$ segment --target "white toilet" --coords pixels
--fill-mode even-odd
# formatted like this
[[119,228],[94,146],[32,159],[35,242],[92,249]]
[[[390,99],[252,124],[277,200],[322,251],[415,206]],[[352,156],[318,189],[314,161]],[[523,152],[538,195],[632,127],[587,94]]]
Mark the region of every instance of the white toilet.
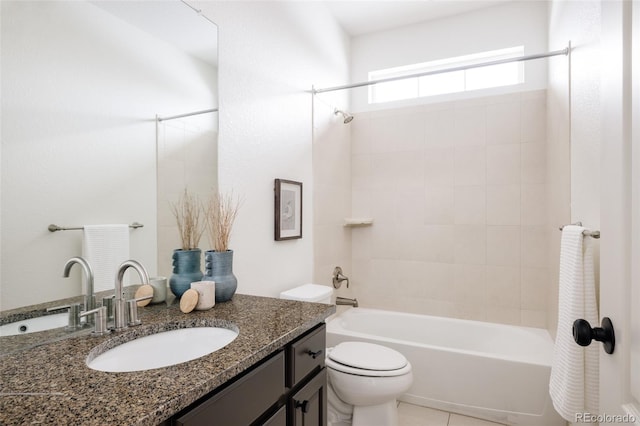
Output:
[[[396,398],[408,390],[413,381],[411,365],[402,354],[394,350],[380,345],[361,342],[343,342],[332,348],[328,348],[325,360],[328,376],[328,416],[329,426],[347,425],[358,426],[398,426],[398,419]],[[314,284],[306,284],[279,294],[281,298],[286,299],[325,303],[330,303],[332,292],[331,287]]]

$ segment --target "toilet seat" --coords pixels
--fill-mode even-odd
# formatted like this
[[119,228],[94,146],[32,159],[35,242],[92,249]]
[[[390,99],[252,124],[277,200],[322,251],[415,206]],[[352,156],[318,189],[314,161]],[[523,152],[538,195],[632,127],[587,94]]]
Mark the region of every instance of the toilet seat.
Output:
[[325,360],[326,367],[349,374],[373,377],[387,377],[400,376],[411,372],[411,365],[402,354],[390,348],[379,345],[363,342],[343,342],[330,349]]

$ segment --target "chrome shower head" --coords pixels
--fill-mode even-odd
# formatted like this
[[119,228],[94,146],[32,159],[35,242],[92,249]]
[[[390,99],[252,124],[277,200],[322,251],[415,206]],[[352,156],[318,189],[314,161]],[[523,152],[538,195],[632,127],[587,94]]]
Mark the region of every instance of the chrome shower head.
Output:
[[339,114],[343,116],[343,123],[346,124],[350,123],[354,118],[354,116],[348,113],[338,109],[335,109],[334,112],[335,116]]

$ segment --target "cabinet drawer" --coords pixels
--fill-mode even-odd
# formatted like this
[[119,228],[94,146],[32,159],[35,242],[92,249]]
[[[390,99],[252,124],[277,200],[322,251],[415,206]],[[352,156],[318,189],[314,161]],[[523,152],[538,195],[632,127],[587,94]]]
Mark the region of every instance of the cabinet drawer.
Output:
[[326,341],[326,327],[324,323],[323,324],[293,343],[288,348],[288,358],[287,387],[292,388],[299,382],[311,373],[322,368],[324,364]]
[[249,425],[265,412],[270,407],[285,393],[285,359],[284,352],[280,352],[229,386],[197,406],[192,410],[178,418],[175,424],[181,426],[206,426],[214,424],[225,425]]

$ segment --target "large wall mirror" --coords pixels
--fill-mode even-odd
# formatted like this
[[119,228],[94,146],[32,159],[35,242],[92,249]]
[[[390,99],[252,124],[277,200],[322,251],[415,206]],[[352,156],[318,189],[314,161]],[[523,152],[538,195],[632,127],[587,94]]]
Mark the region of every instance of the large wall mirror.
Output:
[[185,188],[204,193],[217,188],[217,115],[216,111],[157,122],[156,117],[170,117],[217,108],[217,27],[183,1],[1,1],[1,89],[2,93],[1,154],[1,228],[0,311],[81,295],[82,289],[81,268],[73,268],[71,278],[61,277],[65,260],[82,254],[83,230],[50,232],[47,226],[80,227],[89,224],[129,224],[137,221],[145,226],[130,231],[130,257],[142,262],[152,275],[171,274],[171,252],[179,242],[170,206]]

